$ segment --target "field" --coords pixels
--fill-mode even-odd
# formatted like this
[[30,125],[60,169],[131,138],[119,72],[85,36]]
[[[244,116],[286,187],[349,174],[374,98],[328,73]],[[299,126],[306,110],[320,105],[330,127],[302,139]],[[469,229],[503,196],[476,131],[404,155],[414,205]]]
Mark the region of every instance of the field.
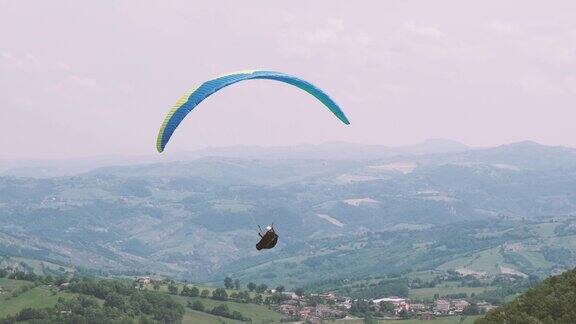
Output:
[[[60,292],[50,287],[44,286],[34,287],[24,292],[19,293],[15,298],[12,294],[20,291],[24,286],[33,287],[30,282],[25,281],[0,278],[0,318],[16,314],[21,310],[25,308],[40,308],[51,307],[55,305],[59,297],[70,298],[76,295],[70,293]],[[237,303],[228,301],[224,302],[215,300],[197,297],[193,297],[171,296],[185,307],[186,312],[182,323],[219,324],[224,323],[243,323],[241,322],[192,310],[186,306],[188,301],[193,302],[197,300],[201,301],[208,310],[214,307],[226,303],[231,311],[238,311],[247,317],[251,318],[253,323],[275,323],[280,322],[282,315],[261,305]],[[162,291],[166,291],[166,286],[162,286]],[[206,287],[200,287],[202,290]]]
[[[186,313],[182,323],[232,323],[242,323],[242,322],[205,313],[196,311],[186,307],[188,302],[201,301],[208,310],[222,304],[227,304],[231,312],[236,311],[247,317],[251,318],[253,323],[261,323],[280,322],[282,315],[276,311],[270,310],[266,307],[261,305],[238,303],[230,301],[218,301],[208,298],[176,296],[171,296],[185,307]],[[196,286],[200,291],[207,289],[211,293],[217,288],[192,284],[188,284],[188,286]],[[161,285],[159,291],[161,292],[168,293],[167,285]],[[184,284],[177,284],[179,292],[183,289]],[[237,290],[226,289],[229,295]],[[144,289],[152,289],[152,285],[147,285]],[[250,293],[251,297],[255,297],[255,293]]]
[[31,289],[22,293],[15,297],[11,296],[13,292],[24,286],[32,286],[30,282],[0,278],[0,286],[2,289],[2,293],[0,293],[0,318],[10,315],[14,315],[24,308],[30,307],[33,308],[39,308],[50,307],[55,305],[59,297],[70,298],[74,296],[73,294],[52,291],[49,287],[39,286]]
[[[237,311],[247,317],[251,318],[253,323],[259,323],[280,322],[282,316],[280,313],[270,310],[266,307],[261,305],[239,303],[227,301],[218,301],[210,299],[197,297],[190,297],[174,296],[172,297],[186,307],[188,301],[192,302],[197,301],[201,301],[208,310],[222,304],[227,304],[231,312]],[[197,316],[198,314],[207,315],[206,313],[194,312],[187,307],[187,313],[190,313],[189,316]],[[221,317],[211,316],[215,319],[222,319]],[[232,321],[228,319],[225,319],[227,323]]]
[[409,298],[422,299],[433,299],[435,294],[443,295],[452,294],[465,293],[469,296],[473,293],[477,294],[486,291],[494,289],[494,287],[459,287],[459,282],[447,282],[438,285],[432,288],[427,288],[413,289],[409,290]]
[[246,322],[236,321],[231,319],[227,319],[202,312],[195,311],[187,308],[182,321],[183,324],[220,324],[224,323],[231,324],[244,323]]

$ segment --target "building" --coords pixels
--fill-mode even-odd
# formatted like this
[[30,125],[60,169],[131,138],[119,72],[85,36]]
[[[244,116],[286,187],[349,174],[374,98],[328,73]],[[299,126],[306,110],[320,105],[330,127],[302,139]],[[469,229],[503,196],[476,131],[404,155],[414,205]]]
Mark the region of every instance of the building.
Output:
[[289,304],[283,304],[281,305],[280,305],[279,309],[281,313],[291,316],[296,316],[298,315],[298,311],[297,307],[294,306]]
[[394,296],[392,296],[390,297],[378,299],[373,300],[373,303],[378,304],[381,302],[389,302],[393,304],[395,306],[406,303],[406,300],[407,299]]
[[486,302],[479,302],[477,305],[481,313],[486,313],[498,307]]
[[462,313],[464,309],[470,305],[470,303],[465,300],[453,300],[454,309],[457,314],[458,314]]
[[344,313],[340,310],[331,307],[326,305],[319,305],[315,307],[315,316],[322,319],[335,318],[343,317]]
[[442,314],[447,314],[449,313],[451,304],[450,303],[448,300],[440,299],[439,299],[435,301],[434,310],[434,311],[439,313]]
[[337,302],[337,306],[345,309],[348,310],[352,307],[352,304],[351,299],[347,298],[344,299],[344,300],[338,303]]
[[135,280],[136,282],[136,283],[145,285],[150,284],[151,280],[150,277],[140,277]]
[[410,304],[410,309],[417,312],[423,312],[428,310],[428,306],[425,304],[420,303],[416,303],[414,304]]
[[387,302],[392,304],[394,306],[394,310],[396,314],[403,310],[409,311],[411,306],[407,300],[407,299],[394,296],[390,297],[372,300],[373,303],[378,305],[383,302]]
[[298,300],[302,298],[295,293],[293,292],[283,292],[283,294],[290,297],[290,299],[294,300]]
[[337,296],[335,294],[331,293],[322,293],[324,294],[320,294],[319,297],[328,302],[335,302],[337,300]]

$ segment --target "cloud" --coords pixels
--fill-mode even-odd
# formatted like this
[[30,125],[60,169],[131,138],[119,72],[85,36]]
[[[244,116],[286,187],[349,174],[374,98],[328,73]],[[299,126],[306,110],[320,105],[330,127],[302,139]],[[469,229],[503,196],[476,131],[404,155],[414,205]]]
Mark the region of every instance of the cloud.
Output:
[[5,50],[5,51],[0,52],[0,70],[9,71],[43,72],[48,71],[68,71],[71,69],[69,65],[61,62],[49,62],[43,61],[36,56],[30,53],[22,53],[20,54]]
[[403,29],[407,33],[424,37],[435,38],[440,38],[445,36],[445,33],[444,33],[437,28],[431,26],[419,25],[412,22],[411,22],[404,24]]
[[541,60],[548,62],[561,67],[576,67],[576,27],[567,31],[550,36],[548,35],[545,37],[539,36],[535,38],[533,47],[535,48]]
[[519,27],[509,22],[497,21],[491,21],[485,24],[485,28],[489,31],[497,35],[510,35],[519,32]]
[[103,89],[96,80],[91,78],[85,77],[80,76],[72,74],[67,76],[63,79],[49,86],[48,89],[49,93],[62,97],[69,98],[67,99],[76,98],[82,98],[86,95],[92,95]]
[[35,56],[29,53],[21,55],[14,54],[9,51],[2,51],[0,54],[0,69],[5,70],[36,70],[42,68],[43,66]]
[[546,75],[537,75],[534,74],[521,77],[518,81],[512,82],[512,84],[520,88],[527,93],[543,96],[551,96],[574,95],[576,94],[576,76],[566,76],[558,79],[554,79]]

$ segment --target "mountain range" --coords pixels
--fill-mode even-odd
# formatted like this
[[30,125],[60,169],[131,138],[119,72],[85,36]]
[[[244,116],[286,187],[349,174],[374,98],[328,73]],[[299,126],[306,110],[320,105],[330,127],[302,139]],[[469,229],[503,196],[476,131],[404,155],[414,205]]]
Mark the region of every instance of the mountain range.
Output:
[[[490,148],[470,148],[455,142],[434,140],[420,145],[391,149],[382,147],[338,143],[292,148],[267,148],[245,147],[209,150],[168,158],[166,162],[148,161],[104,164],[97,168],[75,168],[60,164],[60,172],[68,175],[50,176],[50,172],[41,175],[7,167],[0,178],[0,255],[42,261],[44,267],[77,267],[101,271],[128,272],[136,270],[199,281],[219,281],[223,276],[231,275],[244,281],[263,279],[293,287],[315,281],[430,269],[463,271],[488,275],[503,273],[546,276],[576,265],[576,214],[576,149],[546,146],[531,142],[521,142]],[[257,224],[266,225],[273,222],[279,233],[280,241],[276,249],[262,253],[255,250]]]

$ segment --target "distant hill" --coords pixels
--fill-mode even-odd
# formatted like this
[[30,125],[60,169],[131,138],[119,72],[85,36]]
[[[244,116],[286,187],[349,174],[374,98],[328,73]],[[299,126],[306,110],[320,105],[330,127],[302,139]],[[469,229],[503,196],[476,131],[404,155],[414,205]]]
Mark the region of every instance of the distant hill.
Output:
[[396,147],[391,147],[380,145],[374,145],[358,144],[342,142],[329,142],[317,145],[304,145],[277,147],[245,146],[240,146],[213,148],[209,148],[198,151],[194,153],[199,156],[207,156],[230,157],[248,159],[313,159],[336,160],[371,160],[387,158],[399,155],[414,155],[461,152],[472,149],[461,143],[455,141],[442,139],[431,139],[412,145]]
[[471,147],[468,146],[456,141],[444,139],[429,139],[422,142],[412,145],[394,148],[393,151],[398,154],[418,155],[427,154],[433,154],[448,153],[461,152],[471,150]]
[[518,297],[513,301],[497,309],[490,312],[483,318],[477,320],[475,324],[526,323],[528,324],[533,323],[576,323],[576,268],[557,276],[551,277],[545,280],[537,286]]
[[90,171],[98,168],[114,166],[126,166],[140,164],[175,162],[188,162],[199,159],[213,157],[252,160],[256,159],[275,160],[300,159],[335,160],[352,160],[363,161],[388,158],[399,155],[413,155],[458,152],[469,150],[470,148],[458,142],[440,139],[433,139],[412,145],[397,147],[390,147],[379,145],[369,145],[340,142],[329,142],[316,145],[309,144],[269,147],[244,145],[221,147],[211,147],[189,152],[179,152],[173,153],[169,151],[162,154],[155,154],[136,156],[99,156],[88,158],[77,158],[69,159],[12,161],[0,160],[0,176],[6,176],[46,178],[76,175]]
[[[244,281],[259,279],[294,287],[314,281],[358,275],[397,273],[413,270],[455,270],[492,275],[508,273],[543,277],[576,266],[576,199],[576,155],[573,149],[524,142],[483,149],[465,149],[458,144],[434,140],[434,153],[424,154],[419,148],[406,149],[420,154],[398,154],[370,160],[337,159],[206,157],[158,163],[107,166],[71,176],[41,178],[0,176],[0,255],[39,260],[65,267],[73,266],[117,272],[128,272],[136,269],[199,281],[220,281],[223,276],[232,275]],[[281,238],[276,249],[262,253],[255,250],[257,224],[263,225],[275,222]],[[338,150],[351,144],[333,143],[321,147]]]

